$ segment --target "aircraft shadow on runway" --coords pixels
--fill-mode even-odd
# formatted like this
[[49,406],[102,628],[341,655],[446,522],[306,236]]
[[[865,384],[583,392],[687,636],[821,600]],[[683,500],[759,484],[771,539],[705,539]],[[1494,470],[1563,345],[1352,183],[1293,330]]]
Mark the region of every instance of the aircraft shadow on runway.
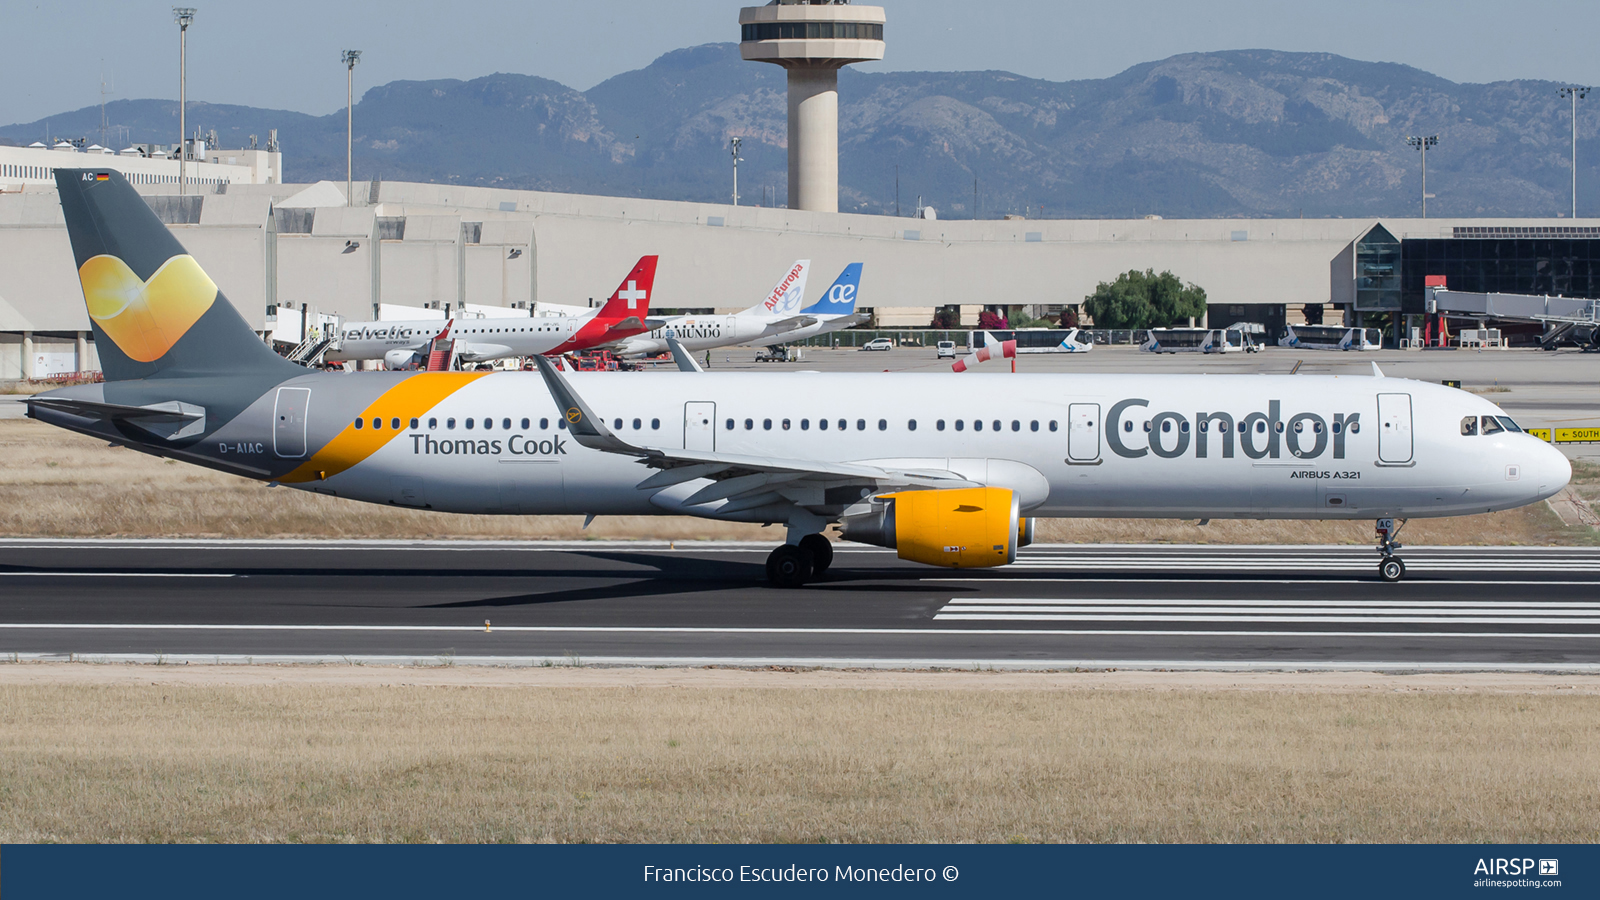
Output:
[[576,551],[575,554],[603,560],[656,566],[656,574],[635,576],[625,572],[594,570],[586,572],[494,573],[498,577],[539,577],[629,579],[624,583],[420,605],[418,609],[485,608],[645,597],[660,597],[731,590],[753,591],[781,595],[799,595],[807,591],[928,594],[973,593],[975,588],[943,586],[933,589],[918,583],[924,572],[919,569],[832,569],[819,581],[798,589],[778,589],[767,584],[763,564],[706,560],[670,555]]

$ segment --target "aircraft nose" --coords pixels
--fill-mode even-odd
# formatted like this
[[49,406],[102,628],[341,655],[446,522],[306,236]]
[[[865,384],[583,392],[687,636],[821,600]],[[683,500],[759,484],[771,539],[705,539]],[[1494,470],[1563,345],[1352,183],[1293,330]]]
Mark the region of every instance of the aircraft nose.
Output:
[[1567,486],[1571,478],[1572,470],[1570,461],[1561,451],[1552,446],[1541,442],[1535,462],[1535,470],[1538,475],[1539,493],[1541,497],[1553,496]]

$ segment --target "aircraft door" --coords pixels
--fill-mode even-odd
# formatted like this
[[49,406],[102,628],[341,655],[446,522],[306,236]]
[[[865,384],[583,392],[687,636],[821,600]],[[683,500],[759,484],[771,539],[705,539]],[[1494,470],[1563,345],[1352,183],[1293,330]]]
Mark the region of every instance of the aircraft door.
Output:
[[685,402],[684,413],[684,449],[691,450],[715,451],[715,429],[716,411],[714,402],[698,401]]
[[284,458],[298,458],[306,455],[307,431],[307,422],[310,388],[283,387],[277,390],[274,417],[274,449],[277,456]]
[[1379,462],[1386,464],[1404,464],[1413,461],[1412,405],[1410,395],[1398,393],[1379,393],[1378,398],[1379,442]]
[[1069,405],[1068,426],[1068,462],[1081,463],[1094,462],[1100,458],[1100,427],[1099,404],[1091,403],[1076,403]]

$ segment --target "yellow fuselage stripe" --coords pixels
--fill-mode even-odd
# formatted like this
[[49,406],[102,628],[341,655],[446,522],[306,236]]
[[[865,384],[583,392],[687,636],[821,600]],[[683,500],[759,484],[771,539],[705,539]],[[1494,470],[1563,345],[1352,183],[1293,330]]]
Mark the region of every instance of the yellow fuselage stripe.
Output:
[[[362,428],[357,430],[352,422],[310,458],[278,481],[286,483],[298,483],[330,478],[359,464],[402,433],[390,427],[393,419],[400,418],[403,422],[426,413],[449,396],[487,373],[439,372],[415,374],[386,391],[361,413]],[[383,428],[372,428],[374,418],[382,420]]]

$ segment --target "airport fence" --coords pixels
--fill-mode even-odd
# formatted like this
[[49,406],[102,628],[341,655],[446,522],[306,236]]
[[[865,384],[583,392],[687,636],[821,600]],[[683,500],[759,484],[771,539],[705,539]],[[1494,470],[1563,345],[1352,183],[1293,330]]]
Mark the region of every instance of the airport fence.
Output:
[[[881,337],[894,341],[897,346],[918,347],[932,347],[939,341],[951,340],[961,347],[967,347],[970,333],[977,328],[948,329],[894,328],[875,329],[851,329],[813,337],[792,343],[797,346],[816,348],[855,348]],[[1139,345],[1146,340],[1149,331],[1141,330],[1084,329],[1081,333],[1097,344]]]

